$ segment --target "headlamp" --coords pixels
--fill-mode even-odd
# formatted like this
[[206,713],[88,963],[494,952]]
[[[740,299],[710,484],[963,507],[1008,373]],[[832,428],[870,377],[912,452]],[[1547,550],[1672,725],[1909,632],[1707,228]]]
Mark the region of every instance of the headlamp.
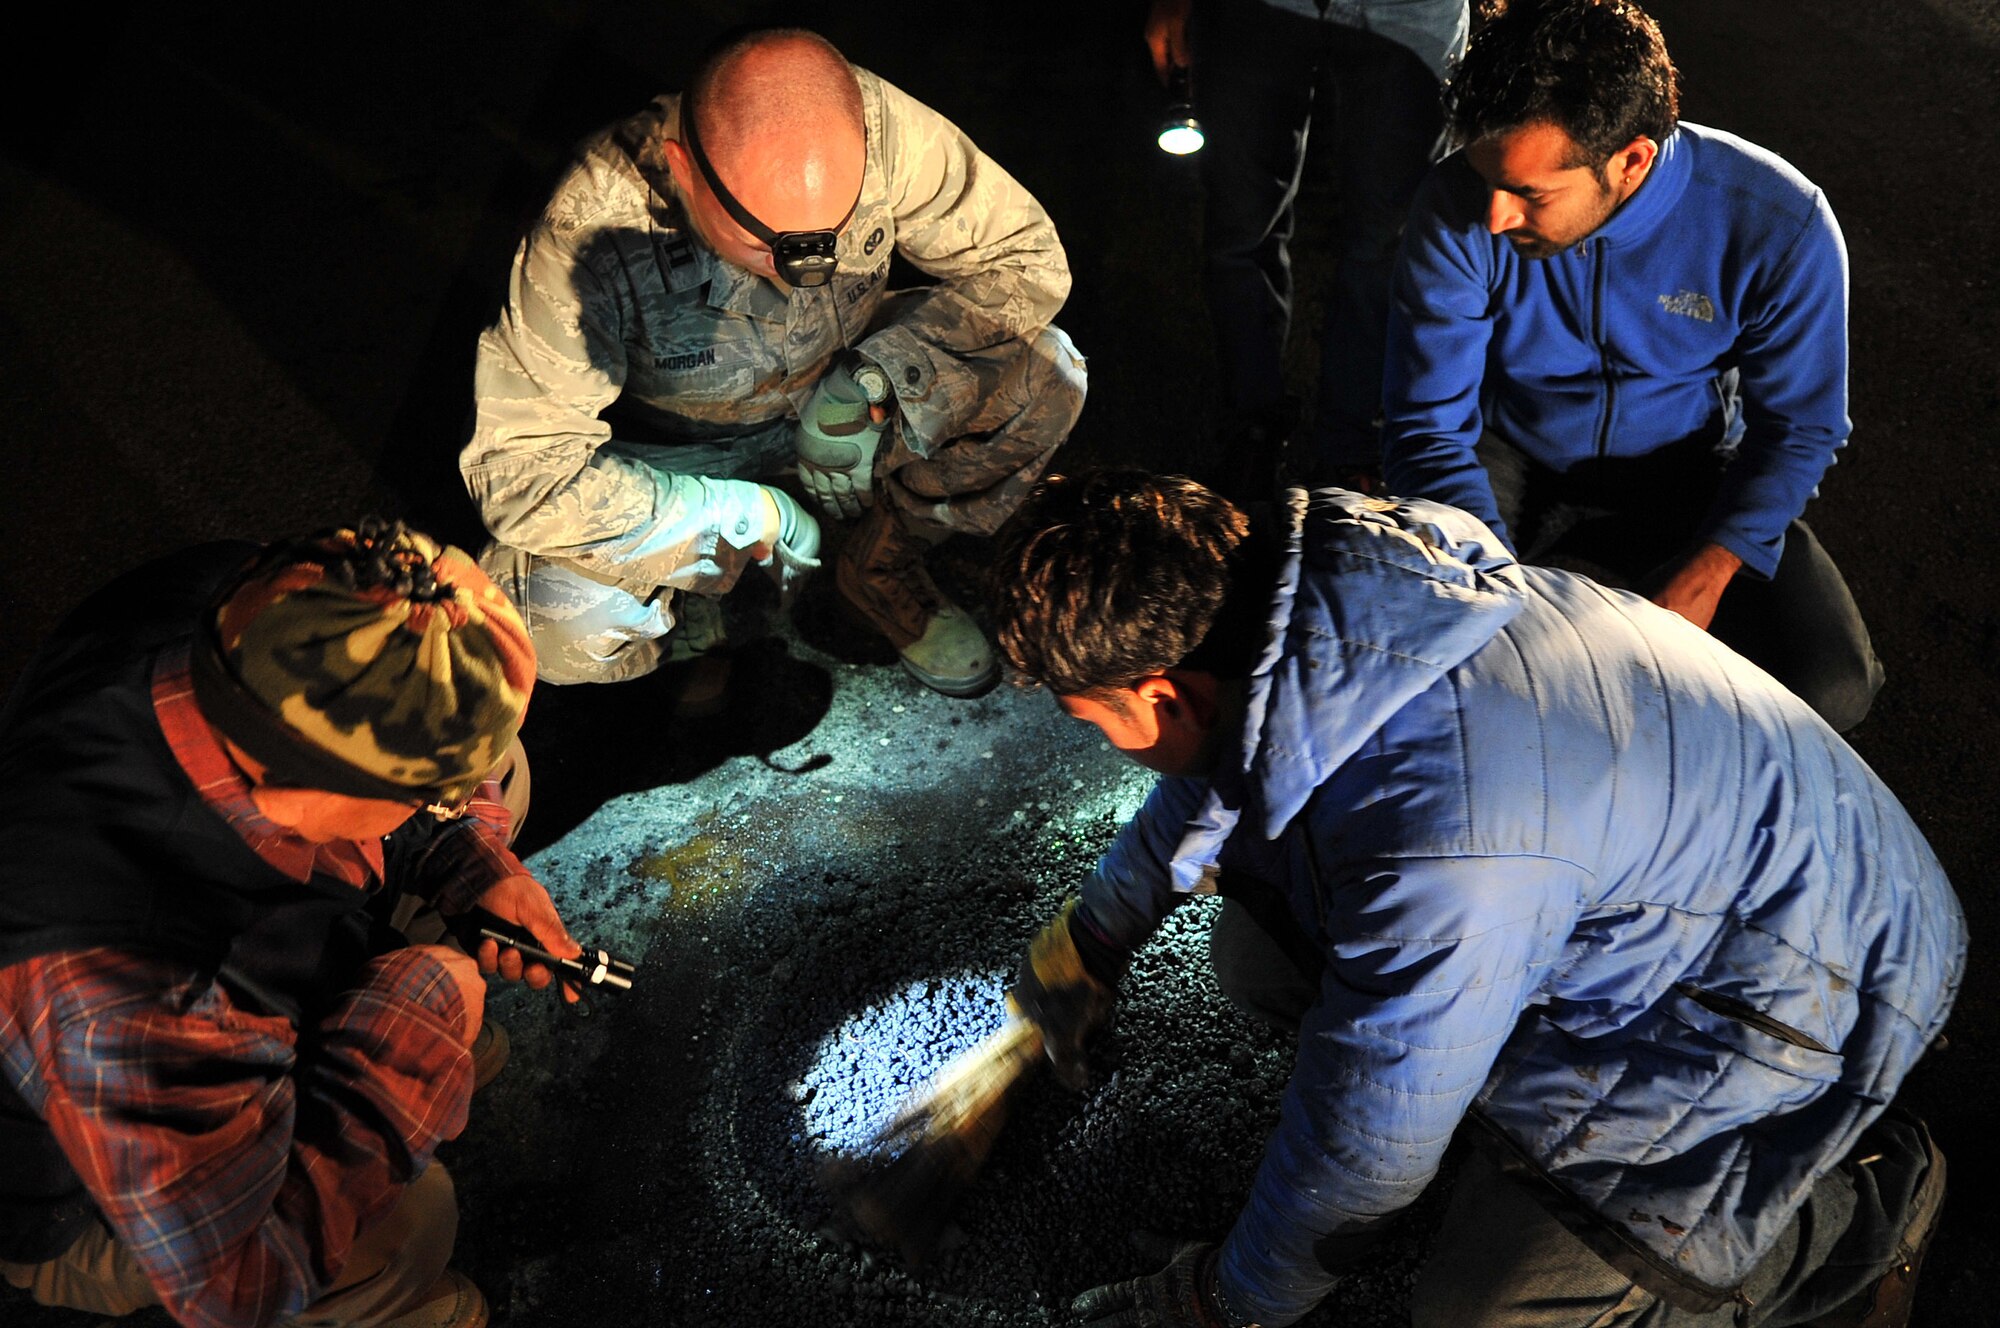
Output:
[[1205,143],[1205,133],[1194,113],[1191,72],[1187,66],[1175,65],[1169,71],[1169,91],[1172,101],[1157,138],[1159,148],[1171,155],[1184,156],[1200,151]]
[[713,194],[736,223],[770,249],[779,278],[791,287],[816,287],[828,284],[837,267],[836,249],[839,230],[847,224],[859,203],[859,187],[855,199],[834,229],[775,232],[747,210],[721,182],[700,144],[692,106],[684,95],[681,106],[680,138]]

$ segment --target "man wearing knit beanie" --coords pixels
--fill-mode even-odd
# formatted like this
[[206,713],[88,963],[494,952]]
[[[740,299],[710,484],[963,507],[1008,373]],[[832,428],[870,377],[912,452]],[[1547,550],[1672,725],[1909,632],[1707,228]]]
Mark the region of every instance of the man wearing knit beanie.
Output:
[[473,1328],[488,1321],[480,1291],[448,1265],[458,1217],[450,1179],[431,1153],[463,1128],[475,1084],[499,1069],[505,1043],[482,1022],[485,972],[547,987],[551,972],[489,942],[476,957],[446,945],[411,944],[390,923],[413,895],[447,918],[477,905],[529,929],[552,954],[579,953],[546,893],[507,847],[526,801],[526,769],[516,737],[535,677],[534,651],[518,614],[468,556],[393,523],[369,522],[263,548],[237,543],[200,546],[129,573],[75,610],[38,654],[0,712],[0,1274],[44,1303],[115,1315],[158,1303],[183,1324],[251,1328],[308,1314],[314,1323]]

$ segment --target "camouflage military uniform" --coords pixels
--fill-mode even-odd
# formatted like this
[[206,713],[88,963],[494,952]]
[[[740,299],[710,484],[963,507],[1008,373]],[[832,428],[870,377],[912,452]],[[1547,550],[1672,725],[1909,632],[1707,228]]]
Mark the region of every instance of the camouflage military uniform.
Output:
[[[1016,507],[1073,425],[1084,396],[1084,363],[1065,334],[1048,324],[1070,288],[1066,259],[1050,219],[1029,193],[942,116],[858,68],[868,151],[860,199],[838,242],[839,269],[828,287],[785,291],[712,255],[686,224],[660,149],[678,130],[679,95],[670,95],[588,141],[514,259],[508,306],[478,344],[476,430],[460,461],[468,487],[497,541],[481,561],[525,610],[548,681],[611,681],[651,671],[681,608],[672,592],[718,595],[736,581],[760,525],[761,495],[745,480],[770,476],[793,461],[793,424],[835,351],[849,344],[887,370],[896,390],[895,426],[875,460],[876,490],[904,529],[931,535],[993,532]],[[893,295],[885,287],[892,253],[899,252],[939,284]]]

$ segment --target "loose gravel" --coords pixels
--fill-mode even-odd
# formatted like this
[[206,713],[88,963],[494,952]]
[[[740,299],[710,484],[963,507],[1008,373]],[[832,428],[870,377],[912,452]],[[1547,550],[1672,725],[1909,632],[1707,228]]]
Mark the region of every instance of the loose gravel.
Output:
[[[832,675],[829,710],[795,747],[722,762],[687,781],[619,797],[532,859],[578,934],[644,955],[636,991],[579,1021],[522,992],[500,993],[492,1006],[514,1032],[514,1061],[449,1154],[465,1208],[461,1258],[510,1323],[638,1322],[652,1324],[1061,1325],[1078,1290],[1156,1268],[1160,1239],[1221,1237],[1246,1196],[1290,1070],[1287,1040],[1241,1017],[1215,988],[1205,949],[1216,901],[1190,900],[1134,959],[1113,1029],[1095,1046],[1089,1088],[1073,1094],[1039,1073],[1019,1084],[1001,1140],[921,1269],[847,1240],[819,1176],[830,1160],[861,1157],[871,1136],[940,1066],[1000,1024],[1002,994],[1026,941],[1078,885],[1151,782],[1086,728],[1061,718],[1046,696],[1004,689],[971,704],[930,695],[892,670],[845,665],[792,646]],[[1435,1201],[1307,1322],[1368,1327],[1400,1323]]]

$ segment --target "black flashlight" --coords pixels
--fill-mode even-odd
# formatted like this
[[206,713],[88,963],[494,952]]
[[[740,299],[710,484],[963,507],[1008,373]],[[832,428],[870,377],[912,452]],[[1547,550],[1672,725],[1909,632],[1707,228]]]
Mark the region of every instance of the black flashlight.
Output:
[[452,930],[474,951],[481,940],[490,939],[505,947],[517,950],[528,960],[543,964],[555,971],[560,982],[580,990],[585,986],[627,991],[632,988],[637,966],[610,956],[604,949],[585,946],[581,955],[575,958],[560,958],[543,949],[530,931],[505,921],[484,909],[476,908],[451,919]]
[[1194,113],[1191,69],[1184,65],[1173,65],[1168,71],[1168,85],[1171,102],[1157,137],[1158,147],[1171,155],[1184,156],[1200,151],[1205,143],[1205,133]]

